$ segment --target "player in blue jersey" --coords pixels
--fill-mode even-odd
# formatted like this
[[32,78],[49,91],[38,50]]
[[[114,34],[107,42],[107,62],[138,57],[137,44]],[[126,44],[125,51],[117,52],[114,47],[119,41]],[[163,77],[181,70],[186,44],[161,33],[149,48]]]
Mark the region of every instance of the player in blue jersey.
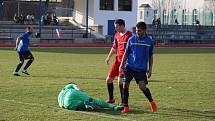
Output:
[[157,110],[157,106],[151,95],[150,90],[146,86],[148,83],[147,78],[150,78],[152,73],[153,57],[153,48],[154,48],[152,39],[146,34],[146,24],[143,22],[138,22],[136,26],[136,35],[132,36],[128,41],[126,48],[126,51],[124,55],[119,69],[124,72],[125,78],[123,85],[123,98],[124,108],[121,112],[125,113],[129,112],[128,100],[129,94],[129,89],[130,81],[134,78],[139,87],[139,88],[147,98],[151,107],[152,112],[156,112]]
[[29,27],[31,26],[27,27],[27,31],[22,35],[18,37],[17,37],[15,50],[16,48],[17,52],[19,57],[19,63],[16,68],[14,72],[13,71],[13,75],[18,76],[20,76],[19,73],[18,73],[23,64],[25,59],[29,59],[28,60],[25,66],[22,71],[22,73],[27,74],[25,75],[30,75],[27,71],[28,67],[31,65],[34,60],[34,58],[31,52],[30,51],[28,45],[29,47],[29,37],[33,32],[33,27]]

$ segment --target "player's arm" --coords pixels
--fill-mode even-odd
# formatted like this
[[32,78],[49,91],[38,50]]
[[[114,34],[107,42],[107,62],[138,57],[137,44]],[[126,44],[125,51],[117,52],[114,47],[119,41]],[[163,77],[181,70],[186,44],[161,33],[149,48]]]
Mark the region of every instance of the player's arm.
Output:
[[114,54],[116,54],[116,49],[115,49],[112,47],[108,55],[105,60],[105,62],[108,66],[109,62],[109,61]]
[[125,64],[126,59],[127,61],[128,56],[129,55],[125,52],[122,58],[122,59],[119,69],[120,72],[124,72]]
[[152,73],[153,60],[153,56],[152,54],[149,58],[149,68],[147,72],[148,78],[150,78]]
[[150,78],[152,73],[153,61],[153,53],[154,45],[152,44],[149,51],[149,60],[147,74],[148,78]]
[[119,70],[120,72],[124,72],[125,65],[126,61],[127,60],[129,55],[131,51],[130,44],[132,38],[129,38],[128,43],[127,41],[125,52],[122,58],[121,65],[120,63]]
[[118,40],[117,42],[116,37],[114,37],[114,40],[113,45],[108,55],[105,60],[105,62],[108,66],[110,60],[113,55],[117,53],[118,44]]
[[17,36],[16,43],[15,49],[17,49],[18,46],[21,39],[20,35],[18,38]]

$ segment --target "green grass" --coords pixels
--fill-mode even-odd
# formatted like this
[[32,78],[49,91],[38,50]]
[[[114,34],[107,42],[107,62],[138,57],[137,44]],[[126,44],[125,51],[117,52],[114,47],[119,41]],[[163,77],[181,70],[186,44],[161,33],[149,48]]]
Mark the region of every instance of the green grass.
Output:
[[[105,100],[107,97],[107,92],[105,80],[110,66],[104,65],[104,60],[109,50],[110,49],[96,48],[53,48],[47,49],[37,48],[32,50],[32,52],[35,57],[35,61],[29,69],[31,76],[28,77],[24,75],[17,77],[13,76],[12,72],[18,62],[17,54],[15,51],[8,49],[0,49],[0,121],[20,121],[24,120],[33,121],[62,121],[67,120],[76,121],[114,121],[118,119],[120,120],[153,121],[180,121],[184,120],[189,121],[207,121],[215,120],[215,50],[214,48],[196,48],[176,49],[172,48],[164,49],[156,49],[154,60],[153,74],[149,81],[148,87],[151,89],[153,97],[158,102],[158,113],[151,113],[146,99],[137,87],[133,80],[130,87],[130,96],[129,101],[131,112],[127,114],[123,114],[109,110],[100,110],[92,112],[82,111],[71,111],[62,109],[58,107],[57,96],[62,87],[71,80],[75,80],[81,87],[84,90],[92,97]],[[117,86],[117,82],[115,79],[115,96],[117,101],[119,101],[119,90]]]

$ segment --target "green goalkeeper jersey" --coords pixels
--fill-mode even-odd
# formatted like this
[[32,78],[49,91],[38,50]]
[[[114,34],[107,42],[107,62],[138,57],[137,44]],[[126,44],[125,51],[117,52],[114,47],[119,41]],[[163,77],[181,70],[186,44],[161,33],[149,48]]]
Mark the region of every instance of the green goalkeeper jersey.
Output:
[[58,96],[58,102],[60,107],[65,108],[71,110],[93,110],[97,108],[108,108],[113,109],[117,111],[122,109],[124,107],[122,106],[117,106],[113,104],[110,104],[102,100],[96,99],[94,99],[89,96],[84,92],[80,91],[77,85],[72,83],[65,86],[60,92]]
[[84,104],[85,102],[91,100],[89,99],[93,99],[85,93],[79,90],[79,89],[76,84],[71,83],[73,84],[69,84],[64,87],[61,91],[58,96],[58,102],[60,107],[73,110],[82,110],[86,109]]

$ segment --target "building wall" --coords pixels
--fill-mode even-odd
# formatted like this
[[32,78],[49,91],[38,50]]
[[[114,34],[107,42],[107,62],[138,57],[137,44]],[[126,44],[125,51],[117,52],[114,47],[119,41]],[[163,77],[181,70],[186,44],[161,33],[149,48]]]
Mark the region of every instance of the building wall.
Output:
[[[107,35],[108,31],[108,20],[113,20],[118,19],[120,18],[125,20],[126,24],[126,28],[131,31],[132,31],[132,27],[135,26],[135,25],[137,21],[137,13],[136,15],[137,7],[137,2],[136,0],[132,0],[132,11],[118,11],[118,0],[115,0],[114,6],[114,10],[113,11],[107,10],[99,10],[100,8],[100,0],[89,0],[89,17],[88,22],[89,20],[89,26],[95,26],[93,25],[103,26],[103,35]],[[85,20],[86,11],[85,7],[86,3],[86,0],[75,0],[74,12],[73,17],[78,23],[85,25]]]
[[101,10],[99,10],[99,0],[96,0],[94,4],[95,8],[94,6],[94,13],[95,11],[94,15],[95,15],[94,17],[95,23],[99,25],[103,25],[103,35],[107,35],[108,31],[108,20],[115,20],[120,18],[125,20],[126,28],[128,30],[132,31],[132,26],[133,28],[136,24],[137,20],[137,13],[136,15],[137,7],[137,0],[132,0],[132,11],[118,11],[118,0],[115,0],[114,9],[113,11]]
[[[74,6],[74,10],[73,17],[79,24],[86,25],[86,0],[74,0],[75,5]],[[89,0],[89,4],[88,15],[89,13],[88,21],[88,25],[90,26],[94,25],[94,0]]]
[[[89,25],[92,26],[96,25],[103,26],[103,35],[107,35],[108,33],[108,20],[114,20],[120,18],[125,20],[127,29],[132,31],[132,29],[136,24],[139,21],[143,21],[147,23],[147,24],[151,24],[154,17],[154,10],[157,9],[158,13],[157,18],[160,17],[161,19],[161,23],[163,24],[167,24],[169,25],[174,24],[176,17],[178,21],[181,26],[183,23],[182,11],[185,9],[187,10],[187,23],[184,22],[184,25],[192,25],[194,20],[193,19],[193,9],[197,9],[198,18],[200,22],[201,25],[205,25],[206,21],[205,12],[208,8],[206,10],[205,5],[209,3],[205,3],[205,0],[198,0],[198,2],[195,0],[170,0],[167,2],[168,0],[164,3],[160,2],[160,6],[152,1],[163,1],[161,0],[132,0],[132,11],[118,11],[118,0],[114,0],[114,10],[99,10],[100,8],[100,0],[89,0]],[[86,21],[85,14],[86,16],[86,0],[74,0],[75,5],[74,10],[73,18],[79,23],[85,25]],[[138,7],[142,4],[149,4],[152,8],[152,10],[147,10],[145,8],[140,8]],[[177,14],[175,18],[171,16],[173,14],[171,13],[173,9],[176,9],[176,14]],[[167,19],[163,19],[165,18],[163,12],[164,9],[167,10]],[[140,11],[144,11],[142,12],[143,16],[143,19],[140,19]],[[148,11],[148,17],[147,15],[147,11]]]
[[143,21],[147,24],[152,24],[154,11],[153,10],[152,8],[139,8],[137,12],[137,22],[142,21]]

